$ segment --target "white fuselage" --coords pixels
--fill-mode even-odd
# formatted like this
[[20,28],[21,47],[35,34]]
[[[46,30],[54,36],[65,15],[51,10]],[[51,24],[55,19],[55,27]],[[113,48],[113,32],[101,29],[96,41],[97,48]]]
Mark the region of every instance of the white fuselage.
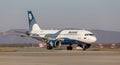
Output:
[[[92,32],[85,30],[63,30],[57,35],[56,39],[65,38],[73,39],[81,41],[87,43],[92,43],[96,41],[96,37],[94,36]],[[42,30],[38,33],[36,34],[39,34],[40,37],[47,37],[45,36],[49,34],[56,35],[57,32],[61,30]],[[47,38],[52,38],[50,36]]]

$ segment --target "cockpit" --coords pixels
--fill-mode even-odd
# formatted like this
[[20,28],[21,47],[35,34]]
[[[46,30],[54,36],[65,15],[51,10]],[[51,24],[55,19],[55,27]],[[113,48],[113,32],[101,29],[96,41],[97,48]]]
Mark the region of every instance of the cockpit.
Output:
[[94,34],[85,34],[85,36],[94,36]]
[[94,43],[97,39],[93,33],[85,33],[83,37],[83,40],[88,43]]

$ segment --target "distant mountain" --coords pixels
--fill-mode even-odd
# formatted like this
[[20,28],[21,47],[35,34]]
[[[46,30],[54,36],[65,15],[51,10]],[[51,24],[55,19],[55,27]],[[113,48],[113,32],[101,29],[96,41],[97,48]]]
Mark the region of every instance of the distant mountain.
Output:
[[33,43],[37,44],[41,42],[37,40],[30,37],[25,36],[27,37],[21,37],[21,35],[25,35],[22,33],[25,33],[26,30],[22,29],[11,29],[13,30],[9,30],[5,32],[1,32],[0,35],[0,44],[29,44]]
[[95,35],[97,38],[97,43],[120,43],[120,32],[112,31],[98,30],[91,30]]
[[[21,36],[25,34],[22,34],[26,32],[26,30],[24,29],[11,29],[13,30],[9,30],[5,32],[1,32],[0,35],[0,44],[26,44],[33,43],[37,44],[41,42],[42,41],[39,41],[30,37],[25,36],[27,37]],[[97,43],[120,43],[120,32],[111,31],[97,30],[89,30],[92,31],[94,33],[97,38]]]

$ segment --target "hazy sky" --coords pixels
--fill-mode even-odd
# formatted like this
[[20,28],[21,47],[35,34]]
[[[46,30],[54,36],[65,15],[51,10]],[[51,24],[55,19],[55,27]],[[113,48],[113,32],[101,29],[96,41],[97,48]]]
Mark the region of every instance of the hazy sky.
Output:
[[114,31],[120,31],[120,0],[0,0],[0,31],[6,31],[10,29],[28,29],[28,25],[27,12],[28,10],[32,10],[37,22],[41,28],[46,29],[64,28],[71,28],[88,29],[98,29]]

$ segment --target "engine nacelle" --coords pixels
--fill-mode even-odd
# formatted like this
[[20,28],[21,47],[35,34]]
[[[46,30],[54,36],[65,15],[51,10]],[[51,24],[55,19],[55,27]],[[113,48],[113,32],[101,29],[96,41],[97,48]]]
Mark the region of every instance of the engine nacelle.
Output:
[[61,41],[59,40],[50,40],[47,44],[52,47],[56,48],[61,46]]

